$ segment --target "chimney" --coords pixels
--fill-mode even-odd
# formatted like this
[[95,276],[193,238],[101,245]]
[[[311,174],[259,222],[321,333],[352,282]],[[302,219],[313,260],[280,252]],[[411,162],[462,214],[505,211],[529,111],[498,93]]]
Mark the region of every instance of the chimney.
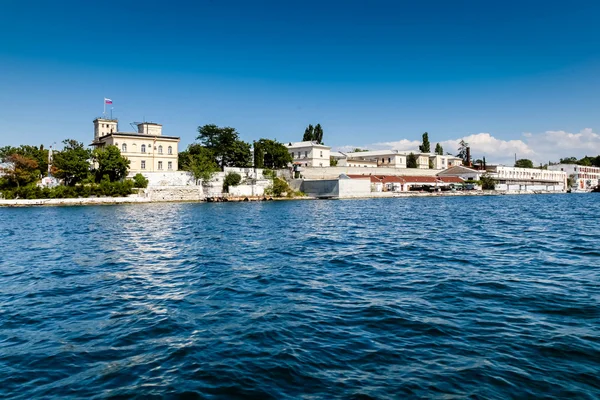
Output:
[[470,147],[467,147],[466,150],[466,166],[471,167],[471,160]]

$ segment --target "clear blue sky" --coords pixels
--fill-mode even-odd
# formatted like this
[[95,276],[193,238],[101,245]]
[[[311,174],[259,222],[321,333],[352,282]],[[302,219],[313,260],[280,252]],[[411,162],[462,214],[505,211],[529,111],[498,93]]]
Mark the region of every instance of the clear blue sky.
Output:
[[184,146],[194,141],[196,126],[209,123],[236,127],[245,141],[265,137],[286,141],[300,140],[306,124],[322,123],[325,143],[334,146],[419,138],[427,130],[433,143],[479,132],[490,132],[502,140],[518,139],[523,132],[570,131],[600,127],[600,34],[598,1],[400,1],[306,0],[300,1],[224,0],[188,2],[168,1],[30,1],[4,0],[0,12],[0,145],[47,144],[70,137],[89,143],[92,137],[92,119],[102,113],[103,97],[112,98],[121,130],[130,130],[129,123],[146,119],[164,124],[164,134],[181,136]]

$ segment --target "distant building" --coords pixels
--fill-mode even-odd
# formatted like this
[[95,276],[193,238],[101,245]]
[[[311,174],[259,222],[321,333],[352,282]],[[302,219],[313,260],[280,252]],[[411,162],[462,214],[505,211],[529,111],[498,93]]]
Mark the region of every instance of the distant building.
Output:
[[138,132],[118,132],[118,120],[98,118],[93,121],[94,125],[94,140],[91,145],[95,147],[103,147],[109,145],[113,145],[118,147],[122,155],[131,161],[129,173],[133,175],[137,173],[152,172],[178,171],[178,145],[180,141],[179,137],[162,135],[162,125],[150,122],[137,123]]
[[497,166],[488,166],[487,171],[490,176],[496,180],[496,190],[507,191],[565,191],[567,187],[567,173],[563,171],[557,171],[532,168],[523,168],[504,166],[499,165]]
[[407,168],[407,163],[408,157],[411,153],[415,155],[417,159],[417,168],[422,169],[430,169],[430,163],[432,168],[442,170],[453,166],[462,165],[462,160],[458,157],[447,155],[439,155],[428,153],[422,153],[406,151],[392,150],[376,150],[371,151],[344,153],[345,159],[338,160],[338,166],[357,167],[366,167]]
[[548,170],[557,171],[564,171],[568,177],[572,178],[572,184],[571,189],[578,191],[590,191],[596,186],[600,185],[600,167],[582,166],[574,164],[558,164],[548,166]]
[[301,142],[289,143],[286,146],[293,159],[293,164],[305,167],[330,167],[330,159],[331,147],[325,145],[317,144],[316,142],[306,141]]

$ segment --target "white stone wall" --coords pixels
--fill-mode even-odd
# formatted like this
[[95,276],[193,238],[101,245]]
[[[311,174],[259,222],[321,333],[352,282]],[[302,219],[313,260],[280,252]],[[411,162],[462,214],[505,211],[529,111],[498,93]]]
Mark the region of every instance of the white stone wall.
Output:
[[339,198],[343,198],[364,197],[369,196],[371,192],[371,186],[370,179],[339,179]]
[[144,197],[148,198],[151,201],[199,201],[204,200],[205,196],[202,186],[164,186],[162,187],[159,186],[155,187],[150,187],[144,190]]
[[308,195],[312,197],[329,198],[341,198],[368,197],[371,193],[371,184],[369,179],[328,179],[324,180],[304,180],[301,185],[301,190]]
[[239,196],[243,197],[248,196],[263,196],[265,191],[265,187],[257,185],[239,185],[237,186],[229,187],[229,194],[233,196]]
[[[149,182],[149,187],[156,186],[197,186],[198,184],[193,176],[190,172],[184,171],[175,171],[171,172],[140,172]],[[132,177],[138,173],[130,171],[128,175],[130,177]]]

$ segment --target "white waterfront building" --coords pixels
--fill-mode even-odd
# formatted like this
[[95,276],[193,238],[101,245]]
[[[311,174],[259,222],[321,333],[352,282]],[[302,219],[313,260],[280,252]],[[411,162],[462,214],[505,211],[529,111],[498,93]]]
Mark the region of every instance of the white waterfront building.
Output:
[[584,166],[573,164],[559,164],[548,166],[548,169],[554,171],[564,171],[572,180],[572,184],[571,189],[575,191],[590,191],[597,186],[600,185],[600,167]]
[[310,141],[300,142],[288,143],[286,146],[293,159],[293,164],[305,167],[330,167],[330,161],[331,147]]
[[497,165],[488,167],[487,171],[490,176],[496,180],[496,190],[505,191],[556,191],[558,192],[565,191],[567,187],[567,173],[563,171],[558,171],[530,168],[523,168]]
[[442,170],[455,166],[462,165],[462,159],[449,155],[440,155],[428,153],[421,153],[408,151],[390,150],[375,150],[373,151],[367,151],[343,153],[346,158],[338,160],[338,166],[359,167],[370,167],[375,168],[379,167],[396,168],[407,168],[407,162],[408,156],[412,153],[417,159],[417,169],[430,169],[430,163],[433,169]]

